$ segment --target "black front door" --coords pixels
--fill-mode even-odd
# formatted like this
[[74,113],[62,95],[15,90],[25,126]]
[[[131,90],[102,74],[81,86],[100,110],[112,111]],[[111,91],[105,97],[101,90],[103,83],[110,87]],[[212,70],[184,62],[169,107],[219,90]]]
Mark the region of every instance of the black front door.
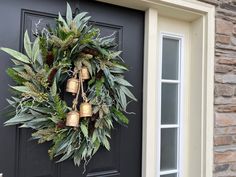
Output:
[[[127,64],[132,67],[127,74],[127,78],[134,86],[132,90],[139,101],[129,105],[128,109],[136,113],[135,115],[128,115],[130,122],[128,129],[117,125],[113,131],[111,143],[111,152],[101,149],[90,162],[85,173],[82,175],[83,167],[78,168],[74,166],[72,161],[68,161],[58,164],[49,160],[47,153],[48,145],[37,145],[37,142],[29,140],[31,132],[29,130],[19,129],[15,127],[3,127],[3,122],[7,119],[3,116],[0,120],[0,172],[5,177],[101,177],[108,177],[112,176],[123,177],[141,177],[142,131],[142,87],[143,41],[143,36],[144,16],[143,12],[124,8],[87,0],[86,1],[70,0],[69,2],[73,8],[80,7],[81,11],[87,11],[92,17],[91,22],[102,30],[102,35],[112,34],[115,30],[117,42],[119,45],[119,49],[123,51],[123,57]],[[43,0],[39,1],[25,0],[0,0],[0,47],[7,47],[22,50],[22,38],[23,34],[26,29],[30,32],[34,31],[37,23],[41,29],[47,24],[53,24],[59,10],[64,15],[66,7],[66,2],[62,0]],[[13,83],[7,76],[5,72],[6,68],[11,65],[8,55],[0,52],[0,109],[7,105],[5,99],[11,95],[8,89],[8,85]]]

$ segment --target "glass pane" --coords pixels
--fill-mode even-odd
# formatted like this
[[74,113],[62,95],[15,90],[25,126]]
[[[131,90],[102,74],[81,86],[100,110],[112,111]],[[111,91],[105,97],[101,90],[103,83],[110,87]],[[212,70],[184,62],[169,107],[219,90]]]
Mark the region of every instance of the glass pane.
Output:
[[160,176],[163,177],[177,177],[177,176],[176,172],[175,174],[162,175]]
[[162,78],[165,79],[174,80],[178,80],[178,76],[179,60],[179,40],[175,39],[163,38],[162,60]]
[[178,84],[168,83],[163,83],[162,86],[162,90],[161,107],[161,124],[178,124]]
[[161,171],[173,170],[177,169],[177,128],[169,128],[167,129],[162,129],[161,132]]

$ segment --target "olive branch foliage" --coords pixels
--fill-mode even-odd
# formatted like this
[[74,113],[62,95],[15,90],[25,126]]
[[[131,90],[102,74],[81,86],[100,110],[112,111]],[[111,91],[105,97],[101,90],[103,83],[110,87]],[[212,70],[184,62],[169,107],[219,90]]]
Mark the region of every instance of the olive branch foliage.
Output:
[[[5,122],[5,126],[17,125],[21,128],[28,128],[33,129],[32,138],[38,140],[38,143],[51,142],[51,146],[48,152],[51,159],[57,158],[57,162],[61,162],[67,159],[73,159],[75,165],[80,166],[82,161],[86,166],[91,157],[98,151],[101,145],[110,151],[110,145],[109,141],[114,122],[117,122],[122,125],[127,125],[129,120],[124,113],[127,112],[126,107],[129,102],[136,99],[129,89],[132,85],[124,78],[124,73],[129,70],[120,56],[121,52],[113,50],[115,43],[114,35],[104,37],[100,37],[100,31],[96,28],[88,23],[90,18],[86,12],[79,13],[73,19],[71,6],[67,2],[66,20],[59,14],[56,20],[56,26],[54,29],[48,28],[46,33],[42,31],[37,34],[36,39],[32,42],[29,37],[27,30],[24,35],[24,46],[25,54],[19,52],[8,48],[1,48],[1,50],[9,54],[12,58],[13,66],[7,69],[8,75],[15,81],[16,85],[11,87],[14,95],[7,101],[11,107],[11,116],[9,120]],[[87,90],[88,98],[93,108],[93,115],[91,118],[81,119],[80,124],[78,129],[74,129],[65,125],[66,115],[71,109],[60,95],[65,91],[61,89],[63,84],[72,74],[73,66],[79,69],[84,66],[88,68],[91,78],[87,83]]]

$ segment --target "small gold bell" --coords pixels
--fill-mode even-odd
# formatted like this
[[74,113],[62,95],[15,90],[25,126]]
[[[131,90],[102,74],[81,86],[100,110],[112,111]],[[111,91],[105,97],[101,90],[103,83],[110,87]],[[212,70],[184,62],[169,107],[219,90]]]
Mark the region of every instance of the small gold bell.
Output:
[[91,117],[92,115],[92,105],[90,103],[84,102],[85,103],[81,103],[80,108],[80,116],[83,117]]
[[66,89],[66,91],[74,94],[77,93],[79,86],[79,80],[75,78],[70,78],[69,80],[68,78]]
[[86,80],[90,78],[90,75],[87,67],[82,67],[81,72],[81,76],[83,80]]
[[79,126],[79,122],[80,116],[79,112],[75,111],[71,111],[67,114],[66,121],[66,126],[74,127],[78,127]]

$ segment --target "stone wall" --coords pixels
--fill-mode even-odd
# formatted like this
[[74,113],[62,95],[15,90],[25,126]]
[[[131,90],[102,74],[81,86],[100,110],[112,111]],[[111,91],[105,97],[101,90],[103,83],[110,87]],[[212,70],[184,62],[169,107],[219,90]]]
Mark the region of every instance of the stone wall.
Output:
[[214,177],[236,177],[236,0],[200,0],[212,4],[216,6],[216,34],[215,38],[216,40],[215,49],[215,118],[214,141]]

